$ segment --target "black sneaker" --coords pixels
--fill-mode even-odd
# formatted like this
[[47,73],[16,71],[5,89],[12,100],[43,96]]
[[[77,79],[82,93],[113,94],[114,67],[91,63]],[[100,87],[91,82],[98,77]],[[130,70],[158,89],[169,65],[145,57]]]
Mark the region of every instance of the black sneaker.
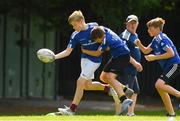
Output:
[[176,117],[176,114],[172,114],[174,115],[168,113],[167,115],[166,113],[166,116],[171,117]]

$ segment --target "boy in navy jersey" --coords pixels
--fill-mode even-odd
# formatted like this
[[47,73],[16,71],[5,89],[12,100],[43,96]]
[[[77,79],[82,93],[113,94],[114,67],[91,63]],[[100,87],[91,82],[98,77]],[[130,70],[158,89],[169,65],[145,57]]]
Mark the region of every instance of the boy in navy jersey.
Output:
[[83,53],[85,53],[91,55],[95,57],[99,57],[102,53],[108,49],[109,50],[112,57],[105,66],[100,76],[100,80],[101,80],[108,83],[114,88],[118,95],[122,104],[121,110],[120,114],[121,114],[127,111],[127,108],[125,110],[125,107],[128,107],[132,104],[132,100],[126,98],[126,97],[123,92],[123,86],[120,82],[116,80],[117,75],[123,75],[124,73],[123,71],[125,67],[126,67],[131,64],[139,71],[142,71],[142,67],[141,64],[136,61],[131,57],[129,56],[130,52],[127,46],[124,41],[120,39],[120,37],[111,30],[107,28],[100,26],[96,26],[98,27],[94,27],[91,33],[91,39],[100,44],[101,44],[99,48],[95,51],[82,49]]
[[[170,38],[168,38],[168,36],[162,32],[165,22],[166,21],[161,18],[157,17],[158,18],[153,19],[148,22],[147,21],[148,32],[151,37],[154,37],[152,41],[149,45],[150,46],[145,47],[142,45],[140,40],[136,41],[136,43],[139,47],[142,52],[150,55],[145,55],[146,60],[149,61],[153,61],[157,60],[159,63],[163,71],[162,73],[157,80],[155,84],[155,86],[162,99],[166,109],[168,113],[167,116],[174,116],[176,115],[173,108],[169,94],[173,95],[178,98],[180,98],[180,91],[177,90],[168,84],[175,79],[174,78],[178,76],[180,73],[180,58],[176,49],[176,48]],[[150,52],[154,53],[153,54],[149,54]]]
[[[102,60],[102,56],[95,57],[84,53],[82,53],[81,56],[81,73],[77,81],[76,90],[73,101],[72,102],[70,106],[71,107],[59,108],[58,107],[59,112],[63,115],[74,115],[77,109],[77,107],[80,102],[84,92],[84,90],[99,90],[104,91],[110,93],[114,97],[112,98],[117,97],[117,95],[113,89],[108,86],[110,85],[106,85],[101,83],[97,81],[93,81],[92,83],[92,79],[94,79],[94,73],[96,70],[100,65]],[[72,34],[68,45],[66,49],[63,51],[55,55],[55,59],[58,59],[66,57],[70,55],[70,54],[78,43],[80,44],[83,49],[92,50],[97,50],[100,45],[100,44],[93,41],[91,41],[90,33],[93,28],[99,24],[95,23],[85,23],[85,20],[83,15],[81,11],[75,11],[69,16],[68,21],[70,25],[72,25],[74,30],[75,30]]]
[[[138,17],[135,15],[129,15],[126,19],[126,29],[120,34],[120,38],[125,41],[130,51],[130,55],[138,62],[140,62],[141,58],[141,53],[139,49],[135,43],[137,39],[138,41],[138,36],[136,32],[139,23],[138,21]],[[136,68],[132,65],[128,65],[130,66],[126,67],[124,71],[124,75],[119,77],[119,81],[123,81],[123,85],[124,84],[128,87],[134,90],[134,93],[131,98],[133,100],[133,104],[129,107],[128,111],[127,116],[134,116],[134,110],[137,98],[137,96],[139,92],[140,91],[138,82],[137,77],[137,72]]]

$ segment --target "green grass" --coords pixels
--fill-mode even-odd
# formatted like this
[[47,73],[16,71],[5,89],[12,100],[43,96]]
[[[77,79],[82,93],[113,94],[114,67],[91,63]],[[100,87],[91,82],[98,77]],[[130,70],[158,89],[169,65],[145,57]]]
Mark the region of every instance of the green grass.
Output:
[[[18,116],[4,117],[0,117],[0,121],[166,121],[168,120],[167,117],[157,116],[156,117],[150,116],[138,116],[134,117],[118,116],[108,116],[100,115],[90,116],[86,115],[88,116],[82,115],[84,116],[63,116],[55,117],[39,116]],[[179,117],[176,117],[176,120],[179,121],[180,119]]]
[[[96,111],[92,112],[79,112],[77,115],[73,116],[46,116],[42,115],[36,116],[29,115],[25,116],[0,116],[0,121],[168,121],[168,119],[165,115],[166,112],[163,110],[161,111],[138,111],[136,114],[138,115],[133,117],[123,116],[114,116],[113,112],[100,112]],[[177,116],[176,117],[176,121],[180,121],[180,116]],[[180,115],[180,113],[179,111],[175,111],[177,112],[177,115]]]

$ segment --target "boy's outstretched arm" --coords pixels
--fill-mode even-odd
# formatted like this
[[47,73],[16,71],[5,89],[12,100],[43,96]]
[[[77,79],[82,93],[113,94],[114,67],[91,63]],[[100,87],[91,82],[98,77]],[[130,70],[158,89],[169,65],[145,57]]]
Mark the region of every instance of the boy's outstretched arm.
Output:
[[55,55],[55,59],[60,59],[66,57],[70,55],[73,49],[74,48],[66,48],[65,50]]

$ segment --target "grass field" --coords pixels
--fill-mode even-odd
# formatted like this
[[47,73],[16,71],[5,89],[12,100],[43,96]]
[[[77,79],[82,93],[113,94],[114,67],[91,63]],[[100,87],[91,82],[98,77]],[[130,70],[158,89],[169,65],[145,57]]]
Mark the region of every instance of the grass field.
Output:
[[[177,116],[175,120],[168,120],[168,117],[165,116],[166,114],[165,108],[163,106],[161,100],[152,100],[152,98],[150,103],[148,100],[143,99],[138,103],[136,111],[136,116],[132,117],[124,116],[115,116],[114,113],[114,106],[112,102],[110,101],[105,101],[101,102],[101,106],[100,103],[96,101],[82,101],[78,111],[76,115],[74,116],[46,116],[46,114],[55,111],[57,111],[57,107],[63,107],[63,105],[67,105],[71,102],[66,100],[55,101],[33,100],[29,101],[19,100],[1,100],[0,103],[0,121],[180,121],[180,110],[178,110],[175,107]],[[62,105],[57,105],[60,104]]]
[[[36,115],[16,116],[0,116],[0,121],[180,121],[180,116],[176,116],[176,118],[174,119],[170,118],[172,119],[167,118],[165,115],[166,112],[163,110],[161,111],[139,111],[136,113],[137,115],[132,117],[124,116],[115,116],[114,117],[113,112],[97,112],[99,111],[93,112],[79,112],[77,115],[73,116],[54,116]],[[180,115],[180,112],[178,111],[176,111],[177,115]]]

